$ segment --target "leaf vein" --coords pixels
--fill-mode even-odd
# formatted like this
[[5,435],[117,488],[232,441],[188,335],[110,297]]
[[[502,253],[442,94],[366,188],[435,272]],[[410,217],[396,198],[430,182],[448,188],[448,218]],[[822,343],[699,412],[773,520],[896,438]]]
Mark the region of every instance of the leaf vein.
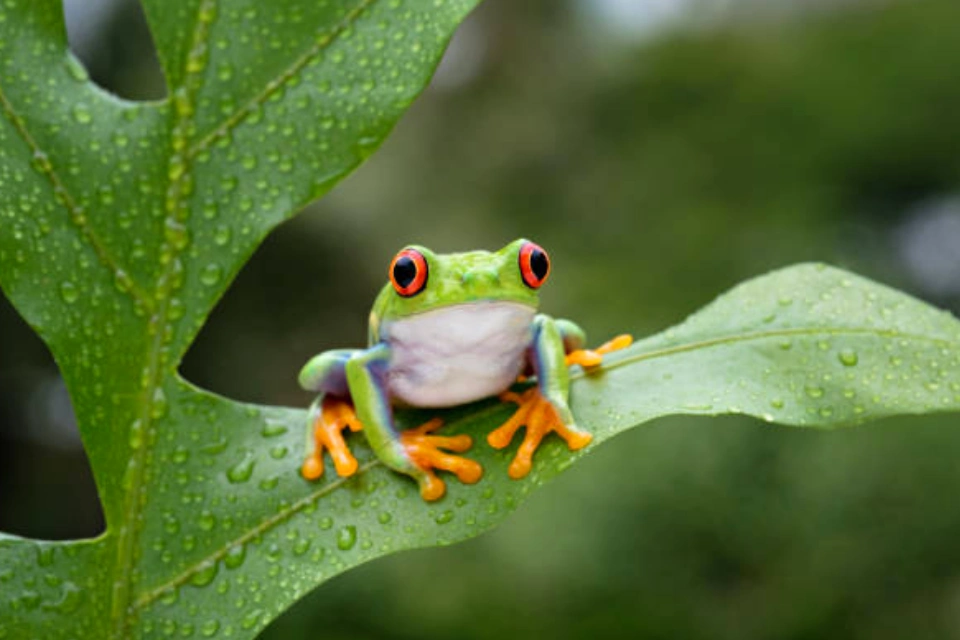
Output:
[[[947,339],[921,334],[909,334],[893,329],[883,329],[863,327],[815,327],[774,330],[722,336],[628,355],[616,359],[608,364],[604,363],[602,370],[608,370],[634,363],[698,349],[762,339],[803,335],[816,335],[820,334],[835,335],[857,335],[872,334],[883,337],[928,341],[956,348],[958,343]],[[588,377],[590,374],[582,370],[571,376],[571,380]]]
[[167,343],[172,340],[169,330],[172,320],[169,316],[170,304],[175,288],[176,273],[181,267],[179,257],[186,245],[181,240],[188,214],[189,182],[191,178],[185,152],[187,137],[190,133],[195,97],[201,83],[205,57],[203,48],[218,0],[200,0],[181,85],[174,93],[171,127],[171,150],[168,169],[169,183],[165,201],[164,238],[160,259],[164,267],[157,280],[155,298],[159,305],[149,322],[153,340],[149,340],[140,417],[136,418],[144,434],[144,444],[133,450],[129,464],[130,481],[124,504],[125,521],[129,524],[120,530],[117,545],[117,573],[124,578],[115,582],[111,612],[113,635],[117,640],[128,637],[136,618],[136,607],[132,606],[135,587],[132,570],[137,561],[136,551],[140,536],[149,475],[149,443],[153,443],[156,423],[162,413],[157,411],[157,403],[164,401],[157,395],[163,393],[161,382],[168,360]]
[[266,519],[240,536],[226,543],[222,547],[195,563],[167,582],[140,595],[134,603],[133,608],[140,609],[146,607],[166,593],[186,583],[197,573],[210,563],[219,562],[233,548],[247,543],[289,519],[313,503],[328,495],[350,480],[360,477],[372,469],[383,464],[378,460],[373,460],[361,466],[351,477],[341,478],[324,486],[293,503],[287,508]]
[[[53,190],[54,198],[65,209],[70,220],[79,230],[81,236],[88,242],[100,262],[111,271],[113,276],[119,278],[126,273],[90,224],[77,202],[53,167],[49,155],[45,153],[32,135],[6,95],[2,85],[0,85],[0,107],[7,119],[31,150],[35,159],[45,159],[40,163],[32,163],[39,173],[45,176],[50,183]],[[153,302],[138,285],[127,277],[124,281],[126,285],[122,290],[149,311],[153,311]]]
[[358,17],[378,0],[362,0],[345,15],[333,28],[317,37],[315,43],[295,60],[291,65],[275,78],[268,82],[262,90],[191,147],[186,154],[191,159],[208,148],[219,139],[225,137],[240,124],[259,106],[265,102],[287,82],[330,46],[358,19]]

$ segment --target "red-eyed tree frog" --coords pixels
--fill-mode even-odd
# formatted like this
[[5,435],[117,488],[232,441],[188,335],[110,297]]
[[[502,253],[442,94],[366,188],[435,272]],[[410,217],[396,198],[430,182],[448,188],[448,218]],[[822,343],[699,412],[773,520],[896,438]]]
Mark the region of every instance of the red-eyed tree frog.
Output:
[[[521,426],[526,426],[525,437],[507,473],[518,480],[531,470],[533,456],[543,437],[555,431],[573,451],[588,445],[593,436],[577,427],[569,406],[569,366],[576,364],[589,368],[600,365],[603,354],[630,345],[631,336],[621,335],[595,350],[584,350],[585,333],[573,322],[538,314],[539,290],[550,276],[551,264],[547,253],[535,243],[520,238],[496,252],[478,251],[439,255],[422,246],[407,246],[394,257],[388,270],[390,281],[379,293],[370,315],[368,349],[329,350],[310,359],[298,375],[301,387],[320,394],[308,411],[308,452],[301,469],[302,476],[313,481],[323,474],[323,451],[329,451],[339,476],[351,476],[359,465],[345,444],[342,430],[362,431],[379,459],[388,466],[417,480],[422,498],[435,501],[445,494],[445,484],[433,470],[452,471],[463,483],[476,483],[484,473],[479,463],[458,455],[473,446],[469,435],[441,436],[433,433],[443,425],[438,417],[416,428],[399,432],[394,421],[393,406],[440,408],[464,404],[495,395],[519,406],[513,417],[486,437],[490,445],[499,449],[508,446]],[[536,376],[536,385],[519,393],[509,390],[519,377]]]

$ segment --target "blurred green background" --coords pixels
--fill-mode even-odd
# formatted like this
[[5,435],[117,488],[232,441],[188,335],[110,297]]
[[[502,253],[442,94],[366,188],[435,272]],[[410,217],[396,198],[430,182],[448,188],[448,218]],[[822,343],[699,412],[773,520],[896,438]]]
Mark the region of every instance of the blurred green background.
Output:
[[[954,0],[853,1],[487,0],[460,30],[433,84],[379,152],[321,202],[272,234],[215,310],[181,369],[189,379],[232,398],[302,406],[311,399],[297,388],[294,376],[306,358],[325,349],[363,344],[369,307],[395,250],[412,240],[442,251],[499,247],[518,236],[533,238],[550,250],[556,270],[543,296],[546,313],[574,318],[598,341],[624,329],[641,336],[672,325],[736,282],[777,267],[805,260],[824,260],[896,286],[958,314],[960,307],[960,4]],[[805,432],[742,418],[673,418],[642,426],[595,452],[533,498],[496,531],[463,545],[394,555],[329,581],[264,632],[263,638],[695,638],[960,638],[960,415],[890,420],[836,433]],[[94,535],[104,526],[65,392],[49,354],[5,300],[0,297],[0,530],[50,539]],[[134,1],[71,0],[66,3],[71,43],[99,83],[128,98],[157,98],[164,92],[141,14]]]

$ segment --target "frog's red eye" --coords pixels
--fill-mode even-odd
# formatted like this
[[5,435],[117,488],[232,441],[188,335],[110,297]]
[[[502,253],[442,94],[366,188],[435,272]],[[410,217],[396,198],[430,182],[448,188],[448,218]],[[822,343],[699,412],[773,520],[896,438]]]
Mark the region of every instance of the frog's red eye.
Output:
[[536,289],[542,286],[549,276],[550,270],[550,261],[546,252],[538,245],[531,242],[527,242],[521,248],[519,255],[519,263],[521,274],[523,281],[528,287]]
[[393,286],[397,293],[404,297],[410,297],[416,295],[424,289],[427,281],[428,269],[426,260],[421,253],[413,249],[404,249],[395,256],[390,266],[389,275]]

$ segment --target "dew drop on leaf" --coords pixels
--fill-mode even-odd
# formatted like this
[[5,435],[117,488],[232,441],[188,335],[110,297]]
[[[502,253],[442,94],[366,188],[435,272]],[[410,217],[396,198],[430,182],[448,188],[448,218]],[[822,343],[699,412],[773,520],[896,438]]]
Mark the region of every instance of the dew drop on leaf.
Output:
[[261,429],[261,435],[266,438],[276,437],[285,434],[288,430],[287,426],[282,423],[268,420]]
[[246,556],[246,547],[242,544],[232,546],[224,557],[224,563],[227,568],[232,569],[236,569],[242,565]]
[[356,527],[352,525],[348,525],[338,530],[336,546],[341,550],[346,551],[351,549],[356,545],[357,535]]
[[220,622],[217,620],[210,620],[202,624],[200,628],[202,636],[207,637],[211,637],[215,635],[220,629]]
[[222,269],[218,264],[213,263],[206,265],[202,271],[200,277],[202,283],[207,286],[214,286],[220,281],[222,274]]
[[838,359],[844,366],[851,367],[858,365],[859,359],[858,354],[852,349],[842,349],[838,354]]
[[210,584],[217,575],[217,563],[214,561],[209,561],[202,564],[195,574],[194,573],[190,581],[194,586],[202,587]]
[[50,546],[41,546],[37,548],[37,562],[38,566],[45,567],[49,566],[53,563],[54,557],[54,548]]
[[214,236],[214,241],[216,245],[223,246],[230,242],[231,232],[230,228],[224,225],[219,225],[215,231]]
[[255,460],[252,455],[248,453],[242,460],[230,468],[227,472],[227,477],[230,482],[236,484],[245,482],[249,480],[252,474],[255,464]]
[[824,388],[814,385],[806,385],[805,390],[806,394],[811,398],[821,398],[824,394]]
[[201,512],[198,520],[198,524],[201,529],[205,531],[211,531],[215,525],[216,521],[215,517],[209,510],[205,510]]
[[89,124],[92,120],[92,115],[88,107],[83,104],[78,104],[74,106],[73,115],[76,122],[80,124]]
[[69,304],[75,303],[79,297],[79,292],[75,284],[69,281],[65,281],[61,283],[60,290],[61,296],[64,301]]

